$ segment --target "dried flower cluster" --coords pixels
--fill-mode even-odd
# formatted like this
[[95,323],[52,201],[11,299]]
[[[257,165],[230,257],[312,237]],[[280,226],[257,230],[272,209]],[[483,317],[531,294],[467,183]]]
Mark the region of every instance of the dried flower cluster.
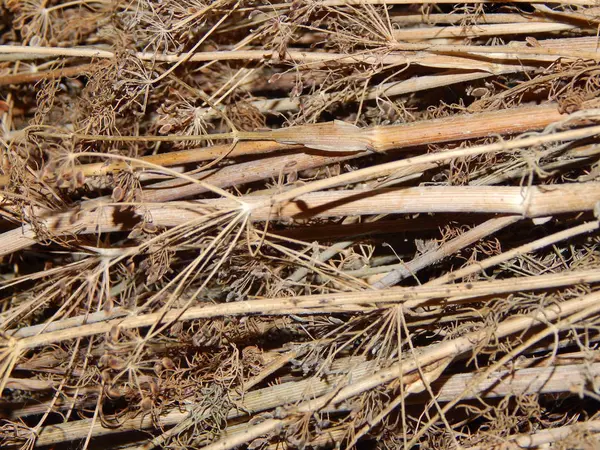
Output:
[[376,448],[381,449],[596,448],[600,446],[600,49],[600,8],[596,1],[432,3],[385,0],[130,0],[4,0],[0,5],[0,447],[5,448],[233,449]]

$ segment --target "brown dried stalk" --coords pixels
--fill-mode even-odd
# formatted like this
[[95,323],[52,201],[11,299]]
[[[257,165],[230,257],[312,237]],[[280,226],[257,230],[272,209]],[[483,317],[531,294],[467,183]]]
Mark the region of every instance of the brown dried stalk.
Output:
[[448,273],[426,283],[428,285],[440,285],[480,272],[504,262],[523,255],[574,237],[580,234],[590,233],[599,229],[600,221],[595,221],[582,224],[544,237],[499,254],[465,267]]
[[36,82],[40,80],[57,78],[79,76],[88,73],[97,67],[96,64],[81,64],[81,65],[69,67],[65,67],[44,71],[25,73],[20,73],[9,75],[0,75],[0,86],[3,85],[19,84]]
[[[330,7],[334,6],[365,5],[394,5],[417,4],[427,3],[427,0],[418,0],[410,3],[408,0],[321,0],[320,5]],[[564,4],[586,6],[586,5],[593,6],[597,6],[593,0],[576,0],[574,1],[556,1],[557,4]],[[540,0],[529,1],[523,0],[516,0],[515,3],[545,3]],[[452,3],[452,0],[444,0],[440,1],[436,1],[436,3],[443,4]],[[475,4],[482,3],[486,3],[486,0],[473,0],[471,3]],[[285,6],[279,6],[280,8]]]
[[[552,234],[483,260],[460,269],[449,272],[439,277],[424,283],[426,285],[440,285],[475,274],[510,260],[582,234],[590,233],[597,230],[600,226],[600,221],[589,222],[561,231]],[[402,269],[411,264],[417,264],[412,261],[419,261],[428,254],[424,254],[407,263],[402,263],[349,271],[345,272],[350,276],[357,277],[369,277],[375,275],[379,275],[375,280],[379,280],[380,275],[389,273],[396,269]],[[447,253],[452,253],[449,249]],[[427,256],[426,260],[431,259]],[[446,251],[444,248],[444,255]]]
[[396,30],[393,34],[394,38],[403,41],[411,42],[430,39],[451,38],[459,38],[463,39],[469,37],[493,36],[523,34],[548,33],[548,32],[570,30],[577,27],[574,25],[563,23],[542,22],[540,23],[531,22],[523,23],[489,24],[466,28],[461,26],[449,27],[412,28]]
[[[365,304],[364,292],[346,292],[342,293],[255,300],[210,306],[190,307],[184,310],[172,309],[165,313],[134,314],[118,309],[110,313],[89,314],[84,318],[74,318],[53,324],[49,324],[28,329],[6,331],[14,340],[15,351],[21,351],[71,339],[109,332],[114,325],[122,329],[142,327],[161,322],[181,321],[250,314],[276,315],[293,313],[298,315],[303,309],[306,314],[316,312],[310,309],[324,307]],[[425,303],[433,303],[433,299],[446,297],[447,301],[463,301],[462,296],[467,296],[472,302],[477,297],[526,290],[536,290],[575,284],[592,283],[600,281],[600,274],[596,269],[587,271],[571,272],[512,279],[464,283],[445,286],[425,286],[401,288],[373,291],[369,293],[368,302],[376,304],[402,303],[404,308],[415,308]],[[27,335],[45,329],[44,333],[21,338],[21,334]],[[127,318],[115,319],[113,315],[121,317],[126,314]],[[89,324],[81,325],[87,321]]]
[[[236,141],[274,141],[281,144],[301,145],[307,148],[332,152],[355,152],[368,150],[384,151],[399,147],[437,142],[451,141],[466,137],[478,137],[493,133],[503,134],[514,133],[527,129],[537,129],[559,120],[561,116],[553,104],[542,107],[532,108],[518,108],[499,112],[483,113],[474,120],[468,116],[462,116],[399,125],[381,126],[365,129],[361,129],[349,123],[341,121],[326,122],[272,130],[251,132],[237,131],[226,133],[203,135],[178,135],[158,136],[154,135],[136,136],[110,136],[75,133],[57,133],[29,130],[24,132],[34,135],[51,138],[84,140],[90,141],[137,142],[143,141],[154,142],[169,142],[232,139]],[[484,122],[493,120],[493,132],[489,129],[491,125]],[[460,129],[462,124],[469,125],[469,129]],[[430,137],[432,133],[438,138]]]
[[[364,130],[356,138],[367,146],[378,152],[421,145],[496,135],[512,134],[543,128],[565,117],[558,112],[556,104],[464,115],[455,116],[448,118],[431,120]],[[224,156],[231,157],[259,154],[292,149],[297,147],[275,142],[238,142],[235,146],[225,145],[148,156],[140,158],[140,163],[119,161],[80,165],[73,168],[73,173],[81,172],[85,176],[98,176],[130,168],[144,168],[146,163],[167,167],[209,160]],[[196,176],[201,177],[216,186],[226,187],[219,179],[234,181],[230,185],[276,176],[282,171],[286,172],[306,169],[345,160],[351,157],[319,157],[319,155],[305,156],[297,155],[297,161],[287,156],[279,160],[261,160],[219,170],[213,177],[207,177],[211,172],[202,172]],[[155,195],[150,191],[147,201],[164,201],[168,199],[165,193],[167,182],[155,185],[159,192]],[[178,198],[203,192],[199,186],[187,186]],[[174,140],[174,136],[154,137],[130,137],[134,140]],[[269,132],[252,135],[260,139],[270,139]],[[312,135],[312,126],[305,126],[302,133]],[[341,144],[332,148],[341,152],[349,150]],[[177,136],[181,140],[194,140],[195,136]],[[235,180],[236,171],[244,175],[244,179]],[[116,141],[130,139],[126,137],[114,137],[109,139]],[[214,139],[214,135],[197,137],[203,139]],[[235,136],[228,133],[227,139]],[[105,140],[109,138],[103,137],[94,137]],[[269,169],[269,174],[265,173],[265,169]],[[179,179],[176,184],[182,184]]]
[[[357,101],[375,100],[382,98],[389,98],[414,92],[418,92],[450,85],[467,82],[490,77],[492,74],[488,72],[475,71],[470,73],[443,73],[436,75],[426,75],[412,78],[405,80],[381,84],[375,87],[368,88]],[[298,110],[304,104],[310,100],[312,96],[302,96],[298,98],[280,98],[260,100],[250,102],[251,106],[264,113],[274,113]],[[198,113],[207,119],[215,119],[219,116],[218,112],[210,108],[201,108]],[[340,93],[323,93],[319,97],[322,101],[327,102],[336,98],[340,98]],[[504,73],[514,73],[516,68],[506,68]],[[349,102],[354,101],[350,98],[345,101]],[[226,108],[217,108],[222,112]]]
[[[208,208],[225,211],[239,210],[241,201],[250,213],[251,220],[261,221],[282,219],[399,213],[445,213],[454,212],[518,214],[522,217],[532,218],[572,212],[592,211],[600,199],[600,183],[591,182],[538,187],[478,186],[421,187],[400,189],[384,189],[372,191],[327,191],[301,195],[274,208],[271,203],[272,196],[252,196],[242,197],[234,201],[225,199],[171,203],[151,203],[138,206],[95,202],[76,211],[61,213],[37,210],[35,219],[57,238],[75,231],[80,234],[121,231],[135,227],[149,215],[156,226],[172,227],[199,220]],[[0,255],[8,254],[32,245],[36,242],[34,229],[28,224],[0,235]],[[124,223],[120,211],[126,211],[128,218]]]
[[[272,197],[272,203],[282,203],[306,193],[355,182],[390,173],[415,165],[419,165],[442,160],[479,155],[495,152],[508,151],[520,148],[524,148],[562,140],[566,141],[587,138],[600,133],[600,125],[551,134],[544,134],[537,136],[515,139],[511,141],[443,152],[442,154],[430,154],[379,165],[344,174],[325,180],[320,180]],[[379,133],[375,142],[386,139]]]
[[[540,41],[540,47],[528,48],[521,43],[511,46],[481,46],[395,43],[390,45],[390,49],[411,52],[424,51],[434,53],[456,53],[466,55],[484,54],[491,58],[506,61],[523,60],[541,62],[549,62],[564,58],[600,60],[600,56],[594,44],[595,38],[578,37],[572,38]],[[348,64],[366,63],[371,64],[416,64],[428,67],[450,67],[476,70],[484,68],[494,73],[494,69],[509,66],[508,64],[495,65],[487,62],[471,60],[465,57],[446,57],[439,55],[414,55],[407,56],[391,53],[376,56],[369,52],[362,54],[349,55],[324,52],[307,52],[300,50],[288,49],[285,54],[287,59],[300,63],[316,65],[327,63]],[[241,60],[249,60],[268,61],[277,58],[276,52],[259,50],[234,50],[230,51],[197,52],[174,55],[138,52],[134,56],[141,60],[179,63],[184,62],[195,62]],[[10,45],[0,45],[0,54],[9,54],[23,59],[66,56],[71,57],[115,59],[115,52],[91,48],[75,48],[41,47]]]
[[[468,19],[474,19],[472,14],[456,13],[448,14],[441,13],[421,14],[393,14],[389,16],[392,23],[407,24],[422,24],[431,25],[444,24],[459,25],[462,23],[468,23]],[[553,23],[554,21],[542,13],[540,12],[531,14],[507,13],[501,13],[487,14],[483,15],[479,18],[480,22],[478,26],[486,24],[494,24],[499,23],[503,24],[526,23]],[[590,15],[590,19],[594,16]]]

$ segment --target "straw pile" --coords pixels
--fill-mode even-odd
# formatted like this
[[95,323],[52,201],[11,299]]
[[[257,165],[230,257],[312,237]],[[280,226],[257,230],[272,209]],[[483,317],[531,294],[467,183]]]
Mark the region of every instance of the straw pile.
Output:
[[1,282],[0,287],[0,447],[5,448],[249,449],[358,448],[404,449],[597,448],[600,444],[600,284],[600,40],[600,8],[595,0],[543,2],[409,2],[402,0],[213,0],[4,0],[0,7]]

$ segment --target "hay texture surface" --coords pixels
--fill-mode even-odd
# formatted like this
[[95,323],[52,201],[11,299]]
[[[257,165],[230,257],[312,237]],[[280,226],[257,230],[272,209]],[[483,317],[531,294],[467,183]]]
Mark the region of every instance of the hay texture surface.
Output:
[[1,448],[154,449],[443,449],[600,448],[600,4],[595,0],[540,2],[413,2],[390,0],[72,0],[2,0],[0,7],[0,438]]

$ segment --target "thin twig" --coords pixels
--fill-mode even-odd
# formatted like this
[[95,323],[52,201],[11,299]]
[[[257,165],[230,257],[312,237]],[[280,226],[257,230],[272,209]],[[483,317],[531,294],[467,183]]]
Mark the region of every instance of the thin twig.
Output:
[[396,284],[408,277],[415,276],[417,272],[455,253],[461,249],[468,246],[517,222],[523,218],[520,216],[509,216],[507,217],[493,218],[467,231],[445,243],[438,248],[429,251],[421,255],[406,263],[399,264],[399,265],[379,279],[371,281],[371,285],[377,289],[382,289]]
[[403,303],[406,308],[413,308],[437,298],[451,298],[462,302],[461,296],[468,295],[472,302],[475,297],[524,290],[535,290],[581,283],[591,283],[600,281],[600,273],[595,270],[561,273],[512,279],[465,283],[442,286],[423,286],[371,291],[366,299],[363,291],[320,295],[302,296],[265,299],[197,307],[190,307],[184,310],[172,309],[165,313],[134,314],[130,312],[126,318],[107,320],[110,316],[103,315],[97,318],[100,322],[85,324],[88,317],[68,320],[69,328],[50,323],[43,334],[17,339],[22,332],[29,334],[26,327],[23,331],[11,330],[6,333],[17,341],[19,349],[28,349],[76,338],[109,332],[114,325],[122,329],[144,327],[154,324],[158,321],[169,323],[174,320],[183,321],[217,317],[253,314],[263,314],[267,315],[288,314],[291,309],[297,315],[301,309],[307,314],[311,313],[310,309],[314,308],[371,303],[376,304]]

